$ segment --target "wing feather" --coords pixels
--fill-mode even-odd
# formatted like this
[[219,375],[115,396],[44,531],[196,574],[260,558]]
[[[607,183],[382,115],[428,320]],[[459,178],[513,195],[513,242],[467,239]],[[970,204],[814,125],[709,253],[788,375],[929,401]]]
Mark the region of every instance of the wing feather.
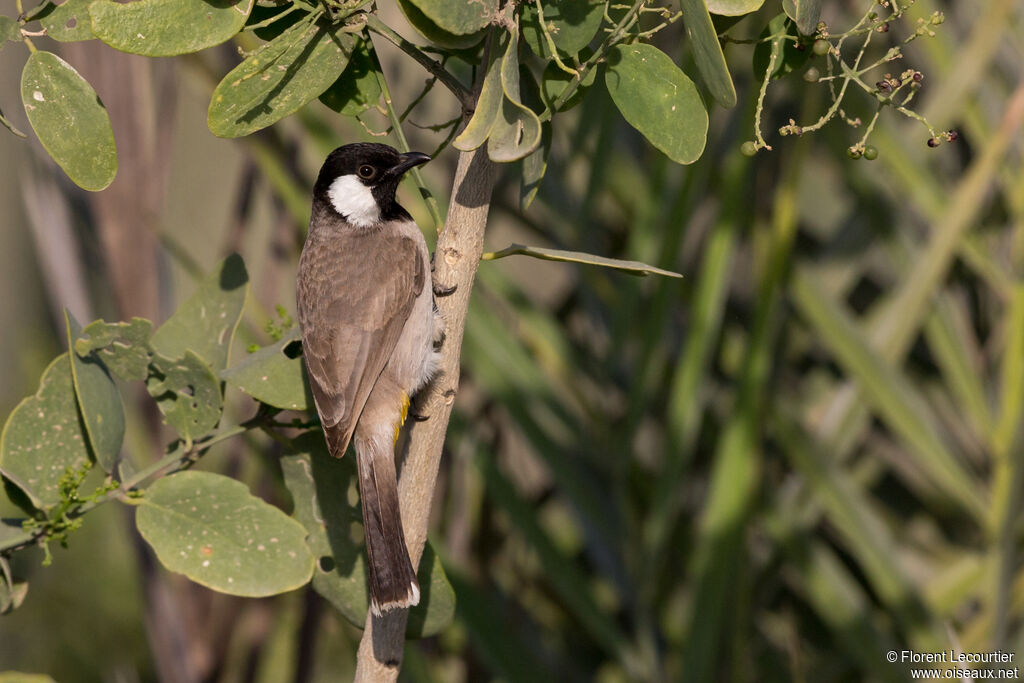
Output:
[[423,285],[425,264],[418,245],[410,237],[377,233],[340,234],[333,230],[328,240],[311,233],[301,256],[297,286],[298,313],[303,339],[303,352],[314,399],[334,457],[342,457],[371,390],[390,358]]

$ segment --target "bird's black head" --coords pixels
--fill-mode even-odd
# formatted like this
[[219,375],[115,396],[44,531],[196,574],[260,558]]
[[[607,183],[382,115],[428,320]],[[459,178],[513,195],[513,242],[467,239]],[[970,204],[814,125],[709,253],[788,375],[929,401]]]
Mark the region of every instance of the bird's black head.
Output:
[[411,168],[429,161],[431,157],[417,152],[401,153],[389,146],[376,143],[356,143],[339,147],[329,154],[319,173],[314,190],[314,201],[324,203],[357,227],[369,227],[381,221],[409,218],[409,214],[396,202],[395,197],[398,185],[404,173]]

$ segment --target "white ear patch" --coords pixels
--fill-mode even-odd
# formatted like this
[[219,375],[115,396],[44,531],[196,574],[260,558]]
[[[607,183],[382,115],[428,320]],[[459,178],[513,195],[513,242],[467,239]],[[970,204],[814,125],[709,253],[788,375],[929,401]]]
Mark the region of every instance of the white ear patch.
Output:
[[380,220],[380,210],[370,188],[364,185],[356,175],[349,174],[337,177],[328,188],[327,194],[335,210],[355,226],[363,228],[369,227]]

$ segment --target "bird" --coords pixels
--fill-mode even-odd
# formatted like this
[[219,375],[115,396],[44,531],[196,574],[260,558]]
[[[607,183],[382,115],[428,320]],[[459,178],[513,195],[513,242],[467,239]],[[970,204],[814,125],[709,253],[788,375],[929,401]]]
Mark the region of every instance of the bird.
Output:
[[408,212],[395,200],[399,182],[407,171],[430,160],[428,155],[417,152],[400,153],[386,144],[356,143],[340,146],[326,157],[313,188],[311,220],[298,265],[296,295],[304,361],[314,401],[331,455],[341,459],[351,441],[355,451],[367,554],[371,610],[374,615],[419,604],[420,590],[406,545],[399,506],[394,448],[413,396],[429,383],[439,368],[445,323],[437,310],[430,255],[424,237]]

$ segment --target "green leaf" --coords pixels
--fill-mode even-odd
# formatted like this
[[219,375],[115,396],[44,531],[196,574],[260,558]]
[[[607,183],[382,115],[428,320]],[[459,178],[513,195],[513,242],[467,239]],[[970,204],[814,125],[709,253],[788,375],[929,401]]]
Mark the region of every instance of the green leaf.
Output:
[[7,16],[0,16],[0,43],[8,41],[19,42],[23,39],[20,32],[20,26],[16,20]]
[[215,135],[231,138],[244,136],[266,127],[291,114],[327,90],[344,70],[356,41],[352,34],[303,20],[288,29],[264,47],[255,52],[225,76],[214,90],[208,113],[208,126]]
[[[605,3],[603,0],[545,0],[543,4],[544,18],[556,48],[565,55],[575,55],[588,45],[597,33],[603,20]],[[536,4],[523,4],[521,18],[522,36],[533,52],[544,59],[551,59],[551,52],[541,27]]]
[[[16,582],[12,586],[8,586],[4,577],[0,576],[0,615],[7,614],[20,607],[27,595],[28,589],[28,582]],[[6,682],[5,674],[0,674],[0,683]],[[53,680],[48,678],[42,680]]]
[[494,260],[512,255],[524,255],[545,260],[578,263],[607,267],[637,275],[645,276],[651,274],[655,274],[677,278],[683,278],[681,274],[671,271],[665,270],[636,261],[623,260],[608,258],[586,253],[522,245],[518,244],[513,244],[497,252],[490,252],[482,255],[482,260]]
[[806,35],[811,35],[816,34],[821,12],[822,0],[798,0],[797,3],[796,21],[797,27],[801,34]]
[[[294,500],[294,516],[308,531],[307,543],[317,559],[312,586],[355,626],[363,627],[368,607],[365,549],[360,541],[362,518],[360,510],[354,503],[357,487],[355,458],[334,459],[328,454],[322,433],[318,430],[301,435],[293,441],[293,454],[281,458],[285,483]],[[407,637],[427,637],[437,633],[452,619],[456,598],[441,565],[428,543],[417,574],[422,594],[420,603],[410,611]]]
[[[97,463],[108,473],[114,472],[125,433],[125,415],[120,393],[103,362],[95,353],[79,354],[70,352],[72,376],[78,406],[93,455]],[[71,314],[65,309],[66,332],[69,348],[74,348],[74,340],[78,338],[83,330]]]
[[269,41],[277,37],[288,28],[309,16],[309,12],[304,6],[291,3],[284,3],[274,6],[261,5],[256,3],[249,15],[246,23],[248,27],[265,22],[277,16],[277,19],[264,26],[252,30],[255,35],[265,41]]
[[464,35],[476,33],[489,24],[498,15],[498,0],[476,0],[469,2],[462,0],[411,0],[412,4],[423,13],[426,18],[443,30],[456,35]]
[[735,106],[737,99],[735,90],[715,28],[703,0],[680,0],[687,34],[691,42],[694,58],[697,68],[711,95],[721,106],[728,108]]
[[518,31],[513,30],[502,61],[500,72],[502,89],[504,97],[488,138],[488,154],[491,160],[499,162],[510,162],[523,158],[535,149],[540,142],[541,128],[539,119],[535,113],[523,104],[520,95],[520,76],[518,56]]
[[425,38],[438,46],[450,49],[465,49],[473,47],[479,44],[487,33],[482,30],[466,35],[459,35],[441,28],[413,4],[413,0],[398,0],[398,5],[410,24]]
[[276,343],[262,348],[244,358],[239,363],[219,373],[221,378],[245,393],[262,402],[278,408],[289,410],[313,411],[314,404],[309,388],[301,356],[298,352],[301,348],[300,334],[297,327]]
[[764,79],[773,52],[777,53],[776,60],[770,75],[771,80],[778,79],[800,68],[809,58],[811,51],[806,49],[801,50],[797,48],[800,40],[794,23],[784,13],[775,16],[761,33],[753,54],[753,67],[754,75],[759,81]]
[[692,163],[700,157],[705,146],[708,123],[707,113],[694,84],[663,52],[648,44],[635,44],[626,46],[616,46],[609,51],[605,82],[612,99],[627,121],[672,160],[682,164]]
[[150,544],[165,567],[213,590],[240,596],[257,597],[272,595],[295,589],[307,583],[312,575],[313,559],[304,541],[305,529],[277,508],[252,495],[243,483],[227,477],[206,472],[184,471],[161,478],[147,489],[136,513],[136,525],[143,538]]
[[192,351],[217,373],[226,367],[231,344],[246,299],[248,288],[248,277],[244,262],[238,254],[232,254],[219,264],[201,283],[198,290],[154,333],[150,342],[154,350],[170,358],[179,358],[188,350]]
[[742,16],[753,12],[759,9],[763,4],[765,0],[704,0],[708,9],[712,14],[728,16]]
[[71,42],[89,40],[94,39],[89,11],[89,3],[93,0],[66,0],[66,1],[43,14],[39,17],[42,25],[49,37],[61,42]]
[[30,54],[22,73],[21,90],[22,99],[29,121],[43,146],[54,160],[76,184],[87,190],[96,191],[103,189],[111,183],[117,171],[116,147],[108,115],[94,90],[68,63],[51,53],[39,50]]
[[110,0],[97,0],[89,5],[93,33],[105,43],[121,51],[148,56],[170,56],[191,53],[225,42],[242,29],[253,5],[254,0],[139,0],[127,3],[114,2]]
[[319,98],[322,103],[334,111],[347,116],[357,116],[369,108],[378,106],[382,93],[377,76],[376,68],[367,48],[365,41],[360,40],[354,48],[347,66],[338,78]]
[[152,331],[152,323],[145,318],[133,317],[130,322],[107,323],[100,319],[87,325],[74,343],[75,352],[82,357],[94,351],[107,367],[124,381],[144,380],[148,373],[147,369],[151,352],[149,341]]
[[192,439],[207,434],[217,425],[223,408],[220,382],[209,366],[191,350],[186,350],[182,358],[173,359],[157,354],[152,355],[149,368],[150,373],[146,381],[147,390],[154,399],[167,421],[183,438]]
[[474,113],[464,130],[454,139],[453,144],[457,149],[464,151],[471,151],[478,148],[486,142],[492,131],[504,98],[501,82],[501,61],[498,57],[499,51],[491,47],[491,59],[483,82]]
[[9,671],[7,672],[0,672],[0,683],[57,683],[50,676],[43,674],[35,674]]
[[23,400],[9,416],[0,437],[0,473],[24,492],[35,507],[44,510],[57,504],[61,499],[58,483],[68,468],[76,470],[83,468],[89,463],[88,451],[77,408],[68,353],[64,353],[57,357],[44,371],[37,394]]
[[551,148],[552,134],[551,122],[547,121],[542,124],[541,144],[523,160],[522,179],[520,194],[520,207],[523,212],[530,206],[535,198],[547,169],[549,152]]

